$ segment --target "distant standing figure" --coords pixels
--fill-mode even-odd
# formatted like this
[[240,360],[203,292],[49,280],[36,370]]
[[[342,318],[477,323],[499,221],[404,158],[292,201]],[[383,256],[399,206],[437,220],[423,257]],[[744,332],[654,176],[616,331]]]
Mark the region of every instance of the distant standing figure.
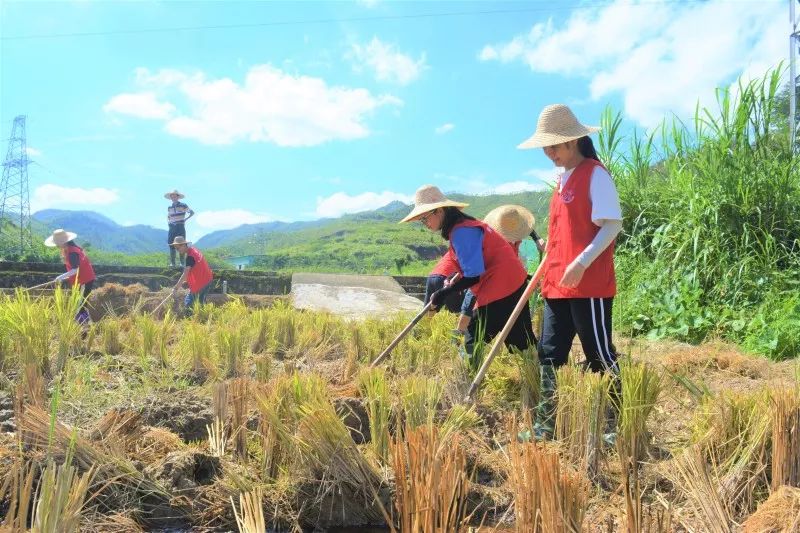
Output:
[[168,208],[168,223],[169,229],[167,242],[170,247],[170,261],[172,267],[183,266],[185,258],[183,253],[180,254],[180,265],[176,265],[175,261],[176,257],[176,249],[171,245],[178,236],[186,237],[185,222],[191,218],[194,214],[193,210],[186,204],[180,201],[186,196],[177,190],[170,191],[163,196],[173,202]]
[[213,278],[213,273],[202,253],[196,248],[191,246],[192,243],[181,236],[177,236],[171,244],[182,256],[186,256],[185,268],[180,278],[172,290],[173,294],[182,286],[185,281],[188,285],[189,291],[185,299],[186,315],[189,316],[193,313],[193,306],[196,301],[204,305],[206,296],[210,289]]
[[49,247],[56,247],[60,249],[66,272],[56,277],[54,281],[58,283],[65,281],[72,285],[77,283],[82,287],[83,299],[75,319],[82,327],[87,328],[90,321],[90,317],[86,305],[87,298],[93,287],[96,277],[91,263],[82,248],[74,242],[77,234],[60,229],[56,229],[43,243]]

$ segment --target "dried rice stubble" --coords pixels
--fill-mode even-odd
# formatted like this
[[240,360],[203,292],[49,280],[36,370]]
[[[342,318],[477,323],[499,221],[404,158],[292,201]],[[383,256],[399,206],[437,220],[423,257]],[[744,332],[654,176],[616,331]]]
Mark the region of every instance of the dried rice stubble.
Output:
[[141,518],[145,521],[158,516],[173,516],[178,517],[186,514],[187,509],[183,505],[171,506],[172,495],[160,484],[149,479],[136,469],[130,460],[107,452],[94,443],[78,435],[77,431],[68,427],[59,421],[51,419],[50,414],[35,406],[27,406],[19,424],[26,440],[25,444],[35,450],[48,451],[54,458],[63,460],[67,450],[74,450],[74,462],[80,472],[86,472],[93,468],[97,468],[91,492],[97,492],[96,499],[101,509],[113,511],[124,509],[138,509],[142,511]]

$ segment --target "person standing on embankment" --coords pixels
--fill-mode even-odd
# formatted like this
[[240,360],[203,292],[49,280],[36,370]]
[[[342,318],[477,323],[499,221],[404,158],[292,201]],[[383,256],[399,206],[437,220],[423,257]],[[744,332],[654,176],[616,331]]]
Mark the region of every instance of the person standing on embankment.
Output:
[[[433,308],[441,307],[450,294],[470,288],[475,295],[476,301],[475,316],[468,329],[472,338],[476,338],[479,326],[483,331],[482,340],[489,342],[501,331],[525,289],[526,273],[514,250],[504,238],[486,224],[460,211],[466,204],[447,199],[438,188],[432,185],[424,185],[415,192],[415,208],[400,222],[419,221],[432,231],[438,231],[450,243],[448,252],[456,260],[461,279],[433,293],[430,299]],[[526,303],[505,341],[506,346],[523,351],[536,342],[532,329],[529,304]]]
[[[172,201],[172,204],[167,208],[168,212],[168,237],[167,242],[170,249],[170,261],[172,268],[176,267],[176,248],[171,245],[177,236],[186,237],[185,223],[194,215],[194,211],[186,204],[180,201],[185,195],[176,190],[165,193],[164,197]],[[180,255],[180,266],[184,265],[185,256],[182,252]]]
[[64,264],[67,271],[54,279],[56,283],[66,282],[72,285],[77,284],[81,286],[82,294],[82,302],[75,319],[86,331],[91,318],[85,304],[88,297],[93,288],[96,277],[92,264],[82,248],[75,243],[77,234],[60,229],[56,229],[43,243],[48,247],[59,247]]
[[182,275],[172,290],[173,295],[186,281],[189,291],[184,300],[186,316],[192,316],[194,303],[204,304],[206,296],[210,290],[213,279],[213,273],[202,253],[196,248],[191,246],[192,243],[179,235],[171,244],[182,256],[186,256],[185,265]]
[[538,408],[534,430],[537,438],[552,437],[555,402],[555,368],[567,363],[573,340],[577,332],[586,358],[585,365],[594,372],[606,371],[616,376],[618,371],[616,350],[612,342],[612,306],[616,288],[613,256],[615,239],[622,227],[622,214],[617,190],[609,173],[600,161],[589,135],[600,129],[581,124],[566,105],[557,104],[545,107],[539,117],[535,133],[517,147],[521,149],[543,148],[545,154],[555,165],[566,169],[557,179],[550,205],[546,265],[541,290],[544,300],[543,327],[538,351],[542,369],[542,402]]

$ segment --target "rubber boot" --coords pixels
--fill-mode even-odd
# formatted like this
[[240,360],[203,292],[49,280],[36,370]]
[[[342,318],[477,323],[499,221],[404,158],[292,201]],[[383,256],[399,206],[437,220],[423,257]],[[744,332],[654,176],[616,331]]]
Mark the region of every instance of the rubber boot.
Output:
[[620,410],[622,409],[622,395],[620,377],[616,374],[612,374],[612,379],[609,391],[610,400],[606,412],[606,424],[603,439],[606,445],[612,448],[616,446]]
[[532,431],[525,430],[518,435],[519,440],[526,441],[532,437],[539,441],[552,439],[554,434],[556,403],[556,369],[550,364],[542,364],[540,368],[541,381],[540,396],[540,401],[536,409],[536,415]]

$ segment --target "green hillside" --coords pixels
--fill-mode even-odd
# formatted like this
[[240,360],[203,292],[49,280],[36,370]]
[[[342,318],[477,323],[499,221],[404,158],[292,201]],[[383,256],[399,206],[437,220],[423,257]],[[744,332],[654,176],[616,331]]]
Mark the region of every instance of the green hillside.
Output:
[[[397,224],[409,212],[410,206],[395,202],[378,210],[345,216],[318,226],[292,231],[272,231],[258,232],[218,248],[219,254],[233,256],[255,256],[253,267],[268,270],[382,273],[425,274],[446,249],[446,242],[437,234],[429,231],[418,223]],[[544,232],[550,193],[545,191],[483,196],[452,194],[452,198],[469,203],[465,211],[480,218],[499,205],[514,203],[528,207],[537,217],[537,230]]]

